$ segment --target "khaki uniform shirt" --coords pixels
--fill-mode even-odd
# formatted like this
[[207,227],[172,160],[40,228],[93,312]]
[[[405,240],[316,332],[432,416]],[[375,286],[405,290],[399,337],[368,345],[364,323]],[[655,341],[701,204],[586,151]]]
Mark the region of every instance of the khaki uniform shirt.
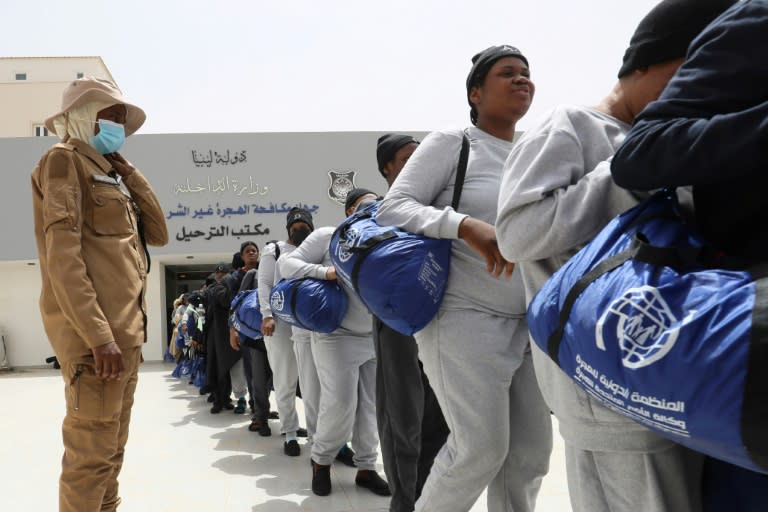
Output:
[[146,311],[145,296],[147,263],[138,227],[139,216],[143,223],[145,240],[148,245],[162,246],[168,242],[168,233],[162,209],[148,182],[138,169],[121,181],[107,160],[89,145],[77,139],[72,139],[67,143],[58,143],[44,154],[32,174],[35,233],[42,277],[40,307],[45,330],[59,360],[64,362],[89,356],[92,348],[115,341],[121,349],[140,346],[146,341]]

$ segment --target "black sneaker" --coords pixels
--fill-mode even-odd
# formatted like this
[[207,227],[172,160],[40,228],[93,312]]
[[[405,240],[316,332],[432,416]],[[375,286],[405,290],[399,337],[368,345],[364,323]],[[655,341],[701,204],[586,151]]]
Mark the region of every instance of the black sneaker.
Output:
[[232,410],[236,407],[235,406],[231,401],[228,401],[224,403],[223,407],[228,410]]
[[210,410],[210,413],[213,414],[217,414],[221,412],[222,411],[222,407],[220,404],[216,404],[216,402]]
[[375,494],[382,496],[392,496],[387,482],[383,479],[373,470],[360,470],[357,474],[355,480],[356,485],[366,488],[373,492]]
[[299,456],[301,452],[299,444],[296,440],[291,440],[284,443],[284,453],[289,456],[296,457],[294,456]]
[[279,415],[277,411],[270,411],[268,414],[268,419],[275,420],[279,419]]
[[357,467],[354,461],[354,457],[355,453],[349,446],[345,444],[339,451],[336,456],[336,460],[350,467]]
[[271,430],[267,422],[268,421],[262,421],[255,418],[248,427],[248,430],[252,432],[258,432],[260,436],[266,437],[271,436]]
[[312,469],[313,473],[312,480],[312,490],[315,495],[322,496],[326,496],[330,494],[331,490],[330,465],[320,465],[312,461]]

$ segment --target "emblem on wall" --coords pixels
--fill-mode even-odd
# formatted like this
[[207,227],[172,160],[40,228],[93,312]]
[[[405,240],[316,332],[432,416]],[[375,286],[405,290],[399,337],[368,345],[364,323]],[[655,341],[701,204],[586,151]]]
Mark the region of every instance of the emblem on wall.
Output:
[[328,193],[329,198],[342,206],[345,202],[347,194],[356,186],[354,182],[355,175],[355,171],[339,172],[329,171],[328,173],[331,183]]

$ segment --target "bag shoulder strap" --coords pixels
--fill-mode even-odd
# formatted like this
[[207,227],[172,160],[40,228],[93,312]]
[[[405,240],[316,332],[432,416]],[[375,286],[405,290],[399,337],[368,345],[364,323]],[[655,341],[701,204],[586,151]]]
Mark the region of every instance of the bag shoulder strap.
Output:
[[470,148],[470,141],[465,130],[462,137],[462,143],[458,162],[452,202],[451,204],[455,212],[458,211],[458,206],[460,201],[466,173]]

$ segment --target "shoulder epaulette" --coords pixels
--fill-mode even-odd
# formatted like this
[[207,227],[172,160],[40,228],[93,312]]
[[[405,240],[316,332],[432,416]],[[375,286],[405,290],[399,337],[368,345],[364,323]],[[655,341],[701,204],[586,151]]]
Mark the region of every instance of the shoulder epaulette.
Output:
[[63,142],[59,142],[52,147],[57,148],[64,149],[69,151],[73,151],[75,150],[75,146],[71,144]]

